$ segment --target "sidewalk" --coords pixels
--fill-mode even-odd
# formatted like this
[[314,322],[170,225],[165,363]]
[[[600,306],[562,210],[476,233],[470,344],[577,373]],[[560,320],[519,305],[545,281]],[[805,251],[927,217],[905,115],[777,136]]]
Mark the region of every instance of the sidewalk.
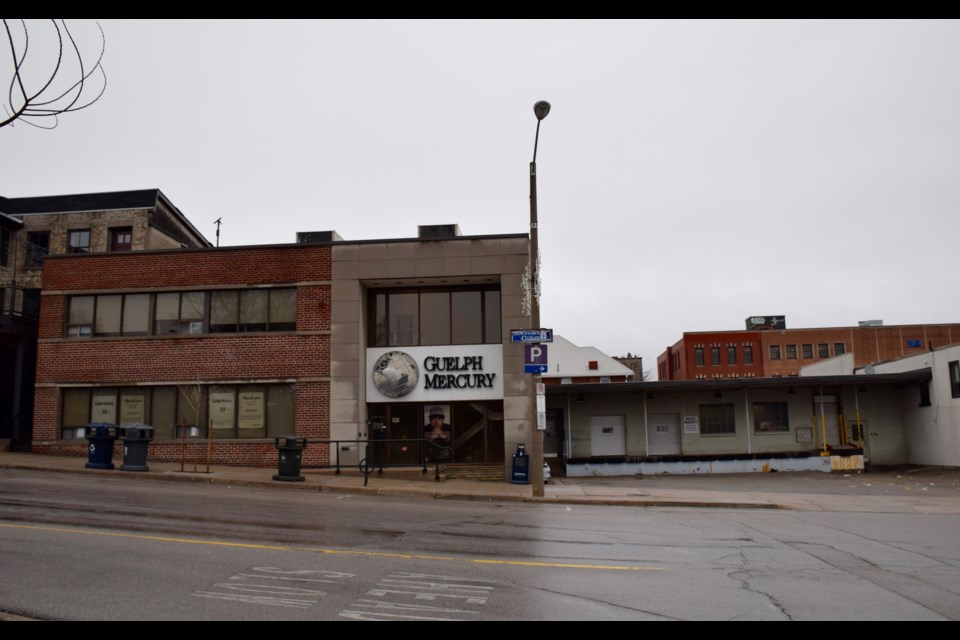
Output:
[[799,511],[960,514],[960,468],[911,468],[859,474],[809,472],[626,477],[556,478],[545,486],[545,497],[534,498],[531,485],[453,479],[434,481],[432,468],[425,475],[418,469],[386,469],[382,477],[372,473],[365,488],[363,475],[354,469],[337,475],[331,470],[303,470],[304,482],[282,482],[271,479],[277,469],[223,466],[211,466],[209,475],[202,464],[195,473],[190,462],[181,473],[179,463],[149,462],[149,472],[119,471],[120,461],[115,460],[116,470],[85,469],[86,458],[0,452],[0,469],[17,469],[90,474],[134,480],[145,479],[196,482],[277,489],[391,496],[430,497],[444,499],[531,502],[547,504],[719,508],[784,509]]

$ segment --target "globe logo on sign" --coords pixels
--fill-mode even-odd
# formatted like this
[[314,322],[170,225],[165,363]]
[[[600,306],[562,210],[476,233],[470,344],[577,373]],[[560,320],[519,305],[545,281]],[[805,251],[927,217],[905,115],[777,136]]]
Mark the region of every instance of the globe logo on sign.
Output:
[[401,351],[392,351],[383,354],[377,360],[373,368],[372,378],[374,385],[380,393],[387,397],[397,398],[407,395],[415,389],[419,378],[419,369],[414,359],[406,353]]

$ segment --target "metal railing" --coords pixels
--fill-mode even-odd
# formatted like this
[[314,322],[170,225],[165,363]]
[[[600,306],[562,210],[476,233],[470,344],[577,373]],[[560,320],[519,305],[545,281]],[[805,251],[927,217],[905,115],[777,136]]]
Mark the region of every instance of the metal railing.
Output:
[[25,296],[25,291],[33,291],[17,285],[11,283],[0,285],[0,316],[12,316],[30,319],[37,319],[39,316],[39,300],[37,296],[29,294]]
[[[440,445],[428,439],[386,439],[334,440],[308,439],[307,445],[326,444],[332,447],[335,452],[333,465],[303,465],[303,468],[318,469],[333,468],[338,475],[346,465],[341,462],[341,445],[356,445],[358,451],[365,446],[366,456],[361,458],[357,466],[364,475],[364,486],[366,486],[371,472],[375,470],[382,476],[384,468],[401,468],[422,467],[422,472],[426,474],[431,463],[435,467],[434,480],[440,481],[440,464],[453,461],[452,447]],[[405,461],[393,461],[394,457],[405,458]]]

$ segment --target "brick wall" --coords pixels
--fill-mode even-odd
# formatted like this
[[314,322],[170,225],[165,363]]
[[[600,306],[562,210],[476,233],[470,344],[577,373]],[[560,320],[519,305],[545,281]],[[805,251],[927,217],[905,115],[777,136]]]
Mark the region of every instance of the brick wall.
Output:
[[282,284],[301,282],[329,281],[331,276],[330,246],[285,245],[258,247],[235,247],[212,249],[137,252],[120,254],[51,256],[44,264],[43,276],[44,290],[49,292],[124,289],[128,290],[181,287],[222,287]]
[[[294,435],[317,439],[329,439],[330,396],[330,308],[330,247],[292,245],[273,247],[211,249],[55,257],[44,264],[44,292],[41,305],[33,446],[38,453],[86,455],[86,441],[60,441],[62,389],[58,385],[124,385],[181,382],[209,383],[252,380],[293,380],[295,409]],[[297,288],[297,332],[94,338],[64,338],[68,296],[82,291],[141,291],[200,288],[205,289],[266,285],[289,285],[305,283]],[[212,463],[263,466],[275,465],[278,457],[272,440],[213,440]],[[176,441],[151,442],[149,459],[179,461],[181,444]],[[303,464],[325,465],[329,457],[328,445],[308,446]],[[205,442],[200,460],[206,461]]]

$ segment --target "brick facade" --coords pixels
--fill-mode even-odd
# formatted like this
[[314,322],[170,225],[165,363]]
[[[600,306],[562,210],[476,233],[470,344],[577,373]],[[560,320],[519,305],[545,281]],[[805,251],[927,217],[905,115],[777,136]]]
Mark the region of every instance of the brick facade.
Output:
[[[295,435],[322,440],[330,438],[330,299],[331,250],[329,246],[287,245],[278,246],[59,256],[49,258],[44,264],[33,438],[34,452],[85,456],[87,442],[61,440],[64,386],[121,387],[138,385],[280,383],[293,385]],[[155,336],[72,338],[64,337],[69,296],[83,294],[236,289],[267,287],[296,287],[296,331]],[[275,466],[278,457],[272,439],[213,439],[211,450],[212,463],[263,466]],[[180,460],[182,444],[174,439],[150,443],[150,460]],[[304,455],[304,465],[327,464],[329,447],[309,445]],[[203,463],[206,459],[206,443],[188,445]]]
[[[910,355],[960,341],[960,324],[921,325],[862,326],[852,327],[684,333],[682,339],[658,356],[658,376],[660,380],[682,380],[757,377],[783,377],[799,375],[801,367],[842,354],[854,354],[854,367],[861,367]],[[743,359],[743,345],[752,344],[754,365],[745,365]],[[727,349],[730,345],[737,348],[737,365],[728,364]],[[720,365],[713,364],[710,353],[715,346],[720,348]],[[703,364],[696,364],[696,350],[703,347]]]

